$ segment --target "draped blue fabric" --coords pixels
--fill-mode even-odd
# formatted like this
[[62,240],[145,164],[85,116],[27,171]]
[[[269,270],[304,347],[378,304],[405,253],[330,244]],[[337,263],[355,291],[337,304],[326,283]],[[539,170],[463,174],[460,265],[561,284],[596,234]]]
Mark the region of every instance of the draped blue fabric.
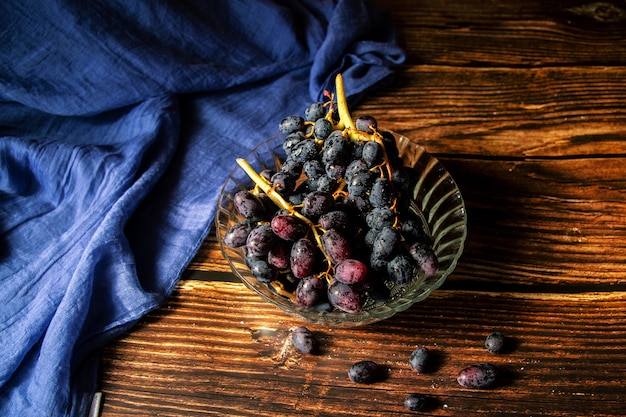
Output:
[[321,99],[325,89],[333,90],[334,75],[342,71],[352,106],[365,93],[389,81],[394,69],[404,58],[388,16],[360,1],[183,0],[133,1],[111,0],[5,0],[0,3],[0,416],[85,416],[93,394],[97,390],[98,350],[113,338],[130,329],[140,317],[163,303],[212,226],[219,189],[238,157],[278,130],[278,123],[285,115],[301,114],[310,102]]

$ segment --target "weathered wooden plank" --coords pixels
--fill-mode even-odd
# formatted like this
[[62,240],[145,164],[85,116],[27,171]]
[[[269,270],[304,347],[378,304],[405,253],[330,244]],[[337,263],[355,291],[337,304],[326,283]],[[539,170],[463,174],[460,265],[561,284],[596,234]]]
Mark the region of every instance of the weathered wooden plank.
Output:
[[[437,291],[427,300],[381,323],[357,329],[336,329],[309,325],[321,342],[322,353],[315,356],[300,355],[288,342],[289,328],[304,323],[265,303],[241,284],[183,281],[165,306],[149,315],[131,332],[106,349],[101,372],[101,383],[105,398],[102,416],[131,415],[226,415],[249,416],[304,415],[335,415],[358,416],[410,415],[402,406],[403,396],[413,391],[431,395],[436,401],[430,415],[534,415],[538,416],[621,415],[626,394],[620,386],[624,370],[615,364],[626,363],[626,352],[622,348],[626,340],[626,293],[537,294]],[[454,381],[458,372],[465,365],[489,360],[502,370],[501,382],[494,390],[480,391],[463,389]],[[364,386],[352,384],[347,377],[347,369],[352,363],[364,359],[375,360],[385,368],[385,378],[375,384]],[[417,345],[425,345],[435,353],[436,367],[428,374],[418,375],[408,368],[408,356]],[[494,329],[502,330],[512,341],[510,352],[498,355],[488,353],[484,348],[484,337]]]
[[476,155],[493,158],[557,157],[561,158],[598,155],[625,156],[626,109],[623,104],[626,100],[626,68],[595,67],[516,69],[454,68],[426,66],[412,66],[401,70],[393,86],[369,96],[353,111],[354,115],[369,114],[377,118],[381,127],[397,131],[422,144],[431,152],[437,154]]
[[542,1],[506,2],[471,0],[462,2],[446,0],[435,2],[417,2],[409,0],[390,0],[380,3],[382,7],[390,11],[397,25],[402,28],[402,41],[408,53],[408,63],[413,64],[460,65],[469,66],[558,66],[572,64],[585,64],[624,65],[626,61],[626,5],[620,1]]
[[501,161],[457,159],[442,159],[444,164],[456,179],[466,200],[468,219],[468,235],[466,248],[456,271],[450,278],[450,282],[473,281],[500,288],[504,284],[517,285],[519,289],[526,285],[550,285],[552,291],[563,291],[566,284],[570,291],[581,290],[580,286],[594,286],[608,290],[626,284],[626,204],[626,178],[624,174],[624,159],[618,158],[536,161]]

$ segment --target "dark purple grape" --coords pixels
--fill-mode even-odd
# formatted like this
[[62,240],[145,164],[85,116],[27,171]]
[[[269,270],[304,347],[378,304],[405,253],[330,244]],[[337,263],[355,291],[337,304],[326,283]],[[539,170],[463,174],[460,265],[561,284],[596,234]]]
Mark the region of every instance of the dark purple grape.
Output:
[[288,174],[297,178],[299,177],[302,169],[303,165],[302,163],[291,159],[287,159],[283,164],[280,169],[281,172],[284,172]]
[[247,238],[253,227],[252,222],[245,220],[235,224],[229,228],[224,237],[223,241],[227,246],[235,248],[243,246],[246,244]]
[[305,180],[304,187],[305,185],[307,191],[317,191],[318,189],[318,181],[320,177],[314,179],[312,178],[308,178]]
[[313,191],[305,196],[303,201],[302,214],[313,219],[316,219],[323,214],[329,212],[333,208],[334,204],[334,199],[331,193],[318,191]]
[[335,281],[328,286],[328,300],[333,306],[345,312],[352,313],[358,313],[363,307],[365,299],[362,293],[358,292],[351,286],[337,281]]
[[273,231],[279,238],[290,241],[294,241],[303,237],[304,237],[308,230],[307,226],[304,222],[292,215],[288,214],[279,214],[273,217],[270,224]]
[[390,181],[386,178],[377,178],[371,188],[369,196],[369,200],[373,207],[389,207],[393,204],[394,198],[392,186]]
[[350,206],[355,208],[358,212],[363,213],[369,212],[372,208],[367,195],[356,196],[350,194],[346,200],[346,201]]
[[413,217],[408,218],[403,220],[401,228],[401,233],[405,240],[411,243],[418,241],[427,242],[430,247],[430,240],[423,228],[422,222],[418,220]]
[[362,151],[364,143],[361,141],[352,141],[351,144],[352,151],[351,154],[351,160],[357,160],[361,159],[362,155]]
[[291,193],[295,188],[298,177],[294,175],[287,172],[279,171],[272,176],[271,179],[272,186],[276,191],[282,195],[287,195]]
[[322,245],[327,255],[333,264],[338,264],[344,260],[350,258],[352,254],[349,243],[345,236],[336,229],[329,229],[321,237]]
[[436,255],[430,246],[427,245],[420,241],[419,241],[412,244],[409,249],[409,252],[411,256],[415,261],[420,269],[428,276],[436,274],[438,270],[439,266],[438,260]]
[[319,160],[315,159],[311,159],[306,161],[303,165],[303,170],[305,174],[309,179],[316,180],[320,178],[321,176],[325,174],[325,169],[323,164]]
[[370,168],[379,165],[383,162],[383,149],[377,142],[369,141],[364,144],[362,152],[362,159],[366,164]]
[[315,190],[317,191],[330,193],[334,191],[336,189],[337,185],[337,181],[334,179],[325,174],[325,175],[321,176],[317,181]]
[[288,157],[291,155],[293,147],[298,143],[307,139],[302,131],[298,131],[288,135],[283,142],[282,147]]
[[269,218],[276,208],[275,204],[268,195],[263,192],[259,192],[256,196],[263,206],[265,211],[265,214],[263,220],[265,220]]
[[[380,301],[385,301],[388,296],[389,296],[388,289],[382,281],[379,276],[370,273],[361,281],[351,285],[355,290],[361,293],[365,294],[368,299],[374,299]],[[385,298],[382,294],[386,294]],[[368,266],[369,270],[372,268]]]
[[362,262],[358,260],[354,259],[346,259],[339,263],[335,268],[335,279],[346,284],[354,284],[360,282],[366,278],[368,270],[366,265]]
[[299,282],[295,290],[296,302],[299,306],[306,308],[310,308],[326,298],[327,289],[327,285],[325,280],[314,275],[309,275],[309,276],[302,278]]
[[370,256],[369,262],[371,269],[372,269],[379,272],[386,271],[388,261],[384,258],[377,257],[375,253],[371,253]]
[[274,268],[278,270],[284,270],[290,268],[290,255],[291,249],[286,242],[276,242],[269,251],[267,255],[267,260],[269,264]]
[[399,240],[399,234],[398,230],[392,227],[383,227],[376,237],[373,244],[372,249],[372,253],[376,258],[385,259],[391,256],[391,254],[395,252],[397,244]]
[[391,258],[387,264],[387,274],[397,285],[404,285],[409,283],[415,274],[415,270],[413,262],[409,255],[403,252],[400,252]]
[[333,179],[338,180],[344,177],[346,168],[346,165],[343,163],[327,163],[325,166],[325,172],[327,176]]
[[320,118],[315,121],[314,128],[314,135],[316,139],[323,140],[327,139],[329,135],[333,132],[333,127],[332,123],[328,120],[324,118]]
[[504,350],[505,344],[505,338],[502,333],[498,331],[494,331],[488,335],[485,341],[485,346],[488,351],[494,353],[500,353]]
[[391,227],[395,224],[396,217],[395,213],[388,207],[378,207],[373,209],[367,214],[366,219],[366,223],[371,229],[380,230],[386,227]]
[[316,248],[309,238],[301,238],[294,243],[291,249],[290,256],[290,264],[293,275],[298,278],[303,278],[312,274],[315,264],[316,258],[315,254]]
[[253,228],[248,236],[246,244],[248,252],[256,256],[262,256],[266,255],[274,244],[277,237],[273,232],[269,223],[263,223]]
[[297,143],[291,148],[291,152],[290,157],[295,161],[303,164],[307,161],[312,159],[316,159],[319,151],[317,144],[313,140],[307,139]]
[[[294,302],[301,307],[327,311],[337,310],[356,312],[361,310],[368,297],[383,300],[388,296],[390,279],[400,283],[410,282],[418,266],[409,247],[418,240],[433,250],[429,240],[415,235],[416,225],[405,226],[410,198],[398,198],[410,190],[409,172],[399,157],[395,137],[387,131],[380,132],[382,140],[351,141],[343,130],[332,128],[339,121],[336,108],[328,115],[329,108],[321,102],[314,102],[307,107],[303,116],[288,116],[280,122],[280,130],[284,137],[282,147],[287,156],[278,171],[266,170],[261,174],[287,202],[316,225],[317,230],[309,231],[309,225],[286,210],[279,210],[268,196],[254,189],[241,205],[250,222],[228,229],[226,242],[234,247],[246,246],[246,262],[262,280],[271,280],[296,296]],[[356,119],[356,128],[379,137],[376,120],[368,115]],[[333,277],[319,277],[327,267],[332,270]],[[386,155],[392,169],[388,171],[384,165]]]
[[266,255],[259,256],[251,254],[250,252],[246,252],[245,255],[245,262],[248,267],[253,263],[258,260],[266,260]]
[[233,197],[233,203],[236,209],[245,219],[257,221],[262,220],[266,215],[266,208],[262,203],[252,192],[245,190],[239,190]]
[[344,211],[340,210],[335,210],[325,213],[319,217],[318,222],[319,226],[324,230],[335,229],[341,232],[345,232],[349,229],[350,217],[348,213]]
[[479,389],[487,389],[492,387],[495,385],[497,374],[497,369],[495,365],[488,363],[479,363],[477,364],[469,365],[461,370],[458,375],[457,380],[460,385],[466,388]]
[[332,163],[340,163],[347,164],[351,150],[350,145],[347,138],[343,137],[340,133],[338,134],[334,133],[339,131],[335,131],[324,141],[324,148],[322,152],[322,160],[325,164]]
[[280,132],[286,135],[290,134],[294,132],[304,130],[305,125],[302,117],[295,115],[289,116],[283,119],[279,124],[279,128]]
[[346,181],[350,181],[353,176],[360,173],[365,173],[369,172],[369,168],[363,159],[355,159],[349,163],[346,169],[345,175]]
[[302,353],[307,354],[314,354],[318,352],[318,341],[310,330],[303,326],[301,326],[296,328],[292,329],[291,334],[292,338],[292,342],[295,348]]
[[269,264],[265,260],[261,259],[257,259],[249,263],[251,264],[249,266],[252,274],[258,281],[262,282],[267,283],[271,281],[275,278],[275,272]]
[[366,384],[374,382],[378,379],[379,375],[379,367],[377,363],[369,360],[365,360],[352,364],[349,369],[348,372],[349,379],[353,382],[358,383],[362,383]]
[[349,143],[349,140],[346,140],[346,138],[344,136],[343,131],[339,130],[335,130],[329,135],[329,139],[330,139],[334,140],[343,138],[347,142],[345,143]]
[[371,116],[367,115],[363,115],[358,117],[355,121],[355,125],[356,129],[368,133],[373,133],[377,128],[377,123],[375,118]]
[[409,360],[409,365],[411,369],[418,373],[424,373],[428,369],[430,357],[430,352],[427,348],[422,346],[415,349],[411,354]]
[[411,393],[405,398],[404,402],[405,408],[411,411],[424,411],[427,406],[427,397],[421,394]]
[[310,122],[314,122],[321,118],[325,117],[326,113],[326,110],[322,102],[314,102],[309,105],[306,109],[304,114],[305,116],[305,120]]
[[363,196],[370,190],[374,182],[375,177],[373,173],[367,171],[365,172],[360,172],[353,175],[349,181],[347,181],[347,190],[350,195],[354,197]]
[[304,191],[302,192],[296,192],[289,194],[286,196],[289,203],[295,206],[298,206],[302,204],[304,198],[308,192],[309,191]]

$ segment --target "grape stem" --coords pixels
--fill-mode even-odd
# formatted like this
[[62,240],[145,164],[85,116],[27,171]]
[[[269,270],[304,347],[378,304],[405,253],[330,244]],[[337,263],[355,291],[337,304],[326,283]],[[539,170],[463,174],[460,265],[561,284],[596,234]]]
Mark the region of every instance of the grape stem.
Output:
[[264,178],[260,176],[248,162],[243,158],[237,158],[236,162],[253,181],[278,207],[285,209],[291,212],[294,212],[293,206],[283,199],[281,195],[273,189],[272,185]]
[[339,74],[336,75],[335,82],[336,96],[337,104],[337,108],[339,115],[339,123],[338,125],[339,129],[347,128],[352,129],[356,129],[354,122],[351,117],[349,110],[345,93],[343,78],[340,72]]
[[308,225],[313,234],[319,249],[321,251],[330,267],[332,262],[324,250],[318,228],[311,220],[296,210],[294,206],[285,200],[266,179],[259,175],[249,163],[243,158],[237,158],[236,162],[252,180],[279,208],[287,210],[292,215],[301,220]]
[[[343,78],[340,72],[335,79],[335,92],[339,121],[333,128],[342,130],[344,135],[354,141],[374,141],[381,145],[383,152],[383,163],[375,168],[381,168],[381,173],[384,177],[384,169],[390,181],[392,178],[392,171],[380,133],[375,130],[372,134],[357,130],[355,124],[350,114],[345,93]],[[320,230],[324,232],[321,228],[299,212],[277,192],[270,182],[258,174],[250,164],[243,158],[237,158],[236,162],[262,191],[280,208],[285,210],[308,225],[313,234],[318,247],[322,253],[328,265],[327,271],[319,275],[325,277],[327,281],[330,281],[330,272],[333,268],[333,263],[327,254],[323,247],[320,235]],[[331,119],[333,111],[333,95],[329,93],[325,92],[330,98],[329,109],[326,118]],[[345,181],[343,181],[336,191],[337,195],[344,194]]]
[[347,102],[342,74],[338,73],[335,79],[336,98],[337,102],[337,108],[339,115],[339,119],[338,128],[343,130],[351,140],[358,141],[374,141],[381,145],[384,156],[384,165],[387,171],[388,178],[391,180],[391,170],[390,166],[381,137],[380,133],[375,132],[371,134],[357,130],[354,122],[351,116]]

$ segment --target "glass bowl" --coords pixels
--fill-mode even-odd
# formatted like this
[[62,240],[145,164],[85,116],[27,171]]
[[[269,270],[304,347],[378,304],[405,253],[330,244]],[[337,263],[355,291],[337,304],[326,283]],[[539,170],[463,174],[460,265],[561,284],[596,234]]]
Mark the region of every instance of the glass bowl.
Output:
[[[233,204],[233,196],[239,190],[252,188],[253,183],[244,171],[236,164],[222,188],[218,201],[215,221],[217,237],[224,257],[228,262],[234,274],[248,287],[265,299],[291,315],[309,322],[337,327],[352,327],[373,323],[390,317],[427,298],[431,292],[441,286],[447,277],[455,268],[464,246],[467,222],[464,201],[456,183],[441,163],[423,148],[402,135],[390,131],[396,139],[400,155],[406,166],[412,168],[417,181],[410,194],[413,211],[421,217],[425,231],[432,238],[432,246],[439,263],[438,272],[430,276],[418,275],[407,285],[392,285],[389,289],[389,297],[378,301],[370,296],[360,313],[349,313],[336,310],[330,312],[301,308],[287,297],[276,292],[266,283],[258,281],[251,273],[246,263],[244,249],[230,247],[224,243],[224,237],[230,227],[241,219]],[[283,135],[277,135],[260,144],[243,158],[258,172],[268,168],[275,169],[285,157],[282,147]]]

